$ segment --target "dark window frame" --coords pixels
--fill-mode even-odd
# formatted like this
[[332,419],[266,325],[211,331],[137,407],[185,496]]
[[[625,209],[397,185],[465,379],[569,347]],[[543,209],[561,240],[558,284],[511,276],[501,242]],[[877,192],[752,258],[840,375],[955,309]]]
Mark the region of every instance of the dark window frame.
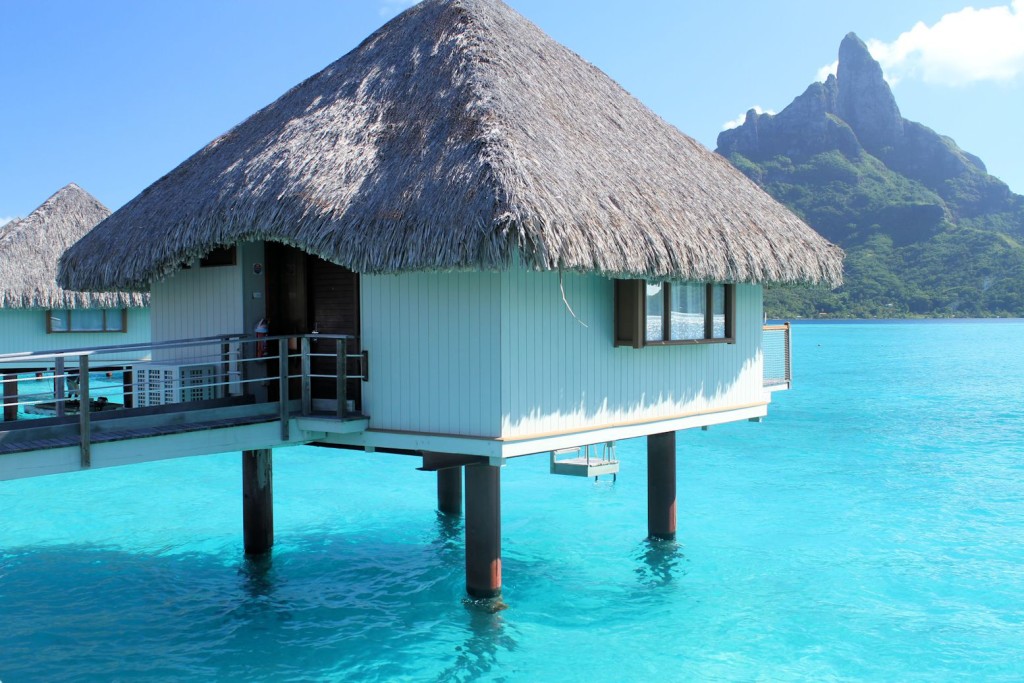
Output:
[[[663,346],[735,343],[735,285],[728,283],[705,283],[705,314],[703,338],[678,340],[667,339],[659,340],[646,340],[647,301],[646,290],[648,280],[614,280],[614,345],[641,348],[648,346]],[[724,306],[725,328],[723,337],[712,337],[714,319],[713,302],[715,285],[724,285]],[[671,333],[671,293],[673,280],[661,281],[665,286],[663,301],[662,328],[667,336]]]
[[200,259],[199,266],[201,268],[233,266],[237,265],[237,251],[235,245],[216,247]]
[[[74,329],[73,325],[74,309],[50,309],[46,310],[46,334],[95,333],[101,334],[114,333],[126,333],[128,330],[128,317],[126,308],[119,309],[100,309],[103,313],[103,329],[94,329],[88,330],[78,329]],[[54,329],[52,323],[52,316],[55,311],[67,313],[67,329]],[[120,317],[120,329],[108,329],[108,318],[119,313]]]

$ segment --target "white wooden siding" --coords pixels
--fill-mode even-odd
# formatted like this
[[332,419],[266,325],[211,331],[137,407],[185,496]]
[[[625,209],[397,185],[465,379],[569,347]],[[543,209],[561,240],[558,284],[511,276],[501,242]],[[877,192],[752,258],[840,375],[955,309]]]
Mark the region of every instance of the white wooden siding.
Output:
[[400,275],[362,275],[360,281],[362,348],[369,352],[370,381],[363,384],[363,409],[370,417],[370,428],[377,429],[497,437],[501,429],[499,321],[500,275],[496,273],[419,273]]
[[469,436],[518,438],[675,418],[697,412],[722,410],[763,403],[760,346],[762,308],[760,286],[740,285],[736,287],[736,343],[628,348],[613,347],[613,281],[600,276],[567,274],[562,278],[566,299],[576,315],[575,319],[563,301],[558,273],[537,273],[517,269],[498,274],[480,273],[411,274],[361,277],[362,344],[370,356],[370,381],[363,386],[364,406],[372,429]]
[[127,310],[127,328],[125,332],[88,332],[46,333],[46,309],[12,309],[0,310],[0,354],[30,351],[44,351],[139,343],[147,343],[150,339],[150,310],[146,308],[132,308]]
[[575,319],[563,300],[558,274],[513,270],[502,274],[501,367],[502,437],[520,437],[670,418],[690,413],[747,405],[763,401],[760,348],[762,307],[760,286],[740,285],[736,288],[736,344],[661,345],[637,349],[613,346],[613,280],[595,275],[565,274],[562,278],[566,300],[576,315]]
[[[165,279],[154,283],[151,290],[152,336],[154,342],[240,333],[244,331],[241,265],[204,268],[195,267],[178,271]],[[209,353],[219,353],[219,346],[214,345],[209,348],[161,350],[153,353],[153,360],[163,362],[209,362],[202,355]]]

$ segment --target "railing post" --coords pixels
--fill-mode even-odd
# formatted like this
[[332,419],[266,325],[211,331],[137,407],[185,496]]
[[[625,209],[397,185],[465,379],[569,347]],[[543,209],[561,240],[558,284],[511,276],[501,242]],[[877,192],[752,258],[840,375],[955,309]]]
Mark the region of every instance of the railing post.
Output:
[[62,356],[56,358],[55,362],[54,379],[54,386],[56,415],[62,418],[65,414],[65,398],[66,394],[65,371],[65,358]]
[[86,468],[91,467],[91,459],[90,442],[91,436],[90,432],[89,357],[85,355],[79,355],[79,423],[80,427],[81,467]]
[[5,373],[2,375],[3,381],[3,421],[16,421],[17,417],[19,400],[18,395],[18,374],[14,373]]
[[219,385],[218,398],[226,398],[229,394],[230,362],[229,364],[230,350],[229,337],[224,337],[221,346],[220,379],[218,383]]
[[278,342],[279,352],[279,412],[281,423],[281,437],[283,441],[287,441],[290,437],[289,430],[289,415],[288,411],[289,395],[289,371],[288,367],[289,357],[287,340],[282,339]]
[[135,392],[134,387],[134,374],[131,368],[134,366],[130,366],[122,370],[122,406],[127,409],[134,407],[134,396]]
[[307,416],[312,414],[311,378],[310,345],[310,340],[308,336],[301,337],[301,366],[302,406],[302,413]]
[[347,410],[347,346],[345,338],[339,338],[336,343],[336,349],[337,357],[336,361],[337,403],[337,418],[343,419]]

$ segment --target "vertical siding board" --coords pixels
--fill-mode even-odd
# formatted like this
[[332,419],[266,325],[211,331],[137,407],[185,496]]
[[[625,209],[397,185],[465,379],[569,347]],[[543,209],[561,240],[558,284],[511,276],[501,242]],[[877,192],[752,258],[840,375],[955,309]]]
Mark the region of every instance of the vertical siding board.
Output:
[[[466,319],[465,335],[459,339],[460,347],[460,354],[467,366],[475,369],[480,367],[480,347],[485,343],[482,335],[485,322],[481,317],[474,317],[474,311],[477,316],[482,315],[480,305],[478,288],[480,284],[471,274],[465,273],[457,277],[457,285],[465,294],[460,309]],[[477,433],[481,429],[480,383],[484,380],[481,375],[474,377],[465,372],[462,376],[462,396],[466,399],[465,408],[461,413],[463,428],[466,432]]]
[[[547,273],[545,278],[535,279],[533,289],[535,310],[539,309],[542,313],[541,338],[531,339],[531,354],[534,358],[538,373],[538,381],[544,389],[536,404],[558,406],[557,395],[558,390],[556,370],[553,366],[554,354],[547,350],[547,343],[555,344],[561,339],[555,337],[554,324],[554,317],[557,313],[553,308],[551,298],[552,292],[551,287],[557,277],[554,273]],[[560,429],[560,412],[556,409],[553,413],[555,417],[552,426],[555,430]],[[559,348],[559,361],[564,354]]]
[[512,349],[511,340],[510,282],[511,272],[506,270],[499,275],[499,300],[500,340],[498,349],[500,368],[500,397],[499,434],[503,434],[507,428],[506,419],[511,407],[511,353]]
[[[419,321],[411,315],[406,315],[406,307],[411,303],[411,295],[414,290],[411,282],[412,278],[403,278],[395,276],[394,281],[397,289],[398,301],[389,303],[389,307],[393,309],[400,305],[403,315],[396,318],[396,323],[400,325],[403,319],[415,325]],[[403,341],[406,345],[406,352],[400,355],[403,360],[403,376],[413,378],[414,374],[420,367],[417,348],[421,340],[413,333],[403,334]],[[414,423],[412,416],[418,407],[417,391],[402,391],[402,412],[394,417],[399,429],[411,429]]]
[[442,396],[438,393],[436,384],[432,381],[436,371],[432,358],[434,348],[439,348],[441,344],[430,345],[424,341],[436,339],[436,329],[432,330],[431,320],[434,316],[434,300],[437,294],[434,282],[437,278],[421,275],[417,276],[423,296],[418,307],[421,324],[419,330],[427,337],[417,336],[417,354],[420,359],[422,376],[427,390],[419,393],[418,414],[423,416],[427,432],[437,432],[439,425],[432,420],[434,403],[447,400],[448,396]]
[[424,338],[427,317],[426,312],[429,305],[429,290],[424,284],[422,274],[418,274],[407,283],[408,291],[405,298],[406,305],[412,309],[412,314],[409,319],[417,322],[417,333],[408,334],[412,347],[414,361],[411,373],[418,379],[422,391],[410,392],[413,400],[410,413],[404,417],[409,421],[407,428],[411,428],[413,418],[423,431],[433,431],[430,425],[427,394],[432,390],[429,384],[429,368],[427,367],[426,346]]
[[[463,367],[472,367],[471,350],[474,344],[474,326],[471,313],[470,289],[473,283],[463,273],[452,275],[455,290],[451,299],[454,303],[454,313],[459,319],[452,341],[452,346],[456,358],[461,360]],[[469,407],[472,402],[472,378],[468,372],[458,372],[452,375],[452,382],[448,385],[451,393],[457,394],[453,405],[466,407],[457,411],[453,421],[460,433],[473,433],[475,421]]]
[[[472,343],[473,325],[470,315],[469,290],[471,284],[464,274],[453,275],[454,289],[451,301],[455,302],[453,314],[457,316],[458,322],[454,330],[452,345],[456,358],[461,358],[464,364],[470,365],[469,352]],[[459,372],[451,376],[455,381],[450,384],[450,391],[468,402],[470,398],[471,378],[468,373]],[[457,414],[453,416],[453,421],[459,433],[472,433],[474,422],[473,416],[466,410],[457,410]],[[453,405],[461,405],[457,398]]]
[[499,274],[492,274],[487,277],[492,283],[484,289],[486,296],[485,310],[487,315],[488,345],[486,350],[487,354],[484,370],[487,377],[487,398],[485,403],[491,407],[488,411],[479,413],[482,431],[493,434],[500,434],[501,424],[500,402],[501,398],[501,378],[500,365],[501,291]]
[[445,361],[447,354],[452,349],[456,332],[455,326],[459,318],[453,311],[449,303],[452,299],[452,278],[437,278],[437,302],[441,325],[438,326],[437,335],[444,342],[437,345],[435,360],[440,374],[437,387],[437,430],[442,431],[446,426],[451,424],[450,416],[453,409],[451,394],[452,371],[446,366]]
[[[481,379],[480,386],[482,401],[476,407],[485,403],[491,406],[495,405],[499,388],[494,371],[499,346],[496,342],[496,335],[498,331],[498,320],[495,315],[497,303],[495,297],[498,278],[496,273],[485,276],[494,283],[489,286],[477,288],[480,293],[481,327],[485,332],[484,342],[481,346]],[[497,414],[476,410],[476,420],[480,430],[494,433],[499,426]]]

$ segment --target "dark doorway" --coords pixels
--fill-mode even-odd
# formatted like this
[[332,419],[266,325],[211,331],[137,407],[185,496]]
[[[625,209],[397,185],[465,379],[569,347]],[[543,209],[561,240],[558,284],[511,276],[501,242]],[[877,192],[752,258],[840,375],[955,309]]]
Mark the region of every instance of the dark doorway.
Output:
[[[286,245],[269,241],[266,245],[265,259],[267,264],[267,309],[271,335],[313,333],[350,335],[356,339],[348,344],[347,354],[358,354],[360,350],[359,274]],[[327,354],[331,357],[311,357],[311,369],[313,375],[330,375],[332,379],[314,378],[312,382],[313,399],[334,399],[336,395],[335,340],[313,340],[311,344],[311,354]],[[355,410],[361,411],[361,383],[358,378],[347,381],[347,399],[355,401]],[[359,373],[359,359],[350,359],[347,363],[348,375]],[[299,397],[300,386],[294,380],[289,389],[292,396]],[[288,374],[298,375],[299,369],[296,358]]]

